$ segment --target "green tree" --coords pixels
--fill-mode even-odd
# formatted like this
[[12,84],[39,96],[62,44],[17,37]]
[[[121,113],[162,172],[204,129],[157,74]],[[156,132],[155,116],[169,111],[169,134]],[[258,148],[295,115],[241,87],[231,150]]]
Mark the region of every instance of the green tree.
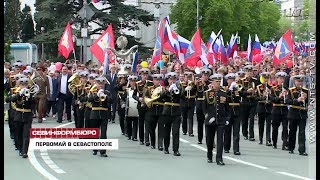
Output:
[[[278,30],[279,26],[280,12],[278,6],[272,2],[264,2],[248,0],[202,0],[199,5],[199,11],[202,18],[200,25],[203,40],[206,41],[212,31],[217,32],[222,28],[222,33],[226,42],[230,39],[231,35],[237,32],[241,39],[242,44],[246,45],[248,34],[258,34],[260,41],[268,40],[274,37]],[[172,22],[177,24],[176,30],[178,34],[190,39],[195,31],[196,19],[196,0],[178,0],[176,4],[172,7],[171,16]]]
[[[38,44],[45,42],[45,51],[46,57],[48,56],[57,57],[57,44],[68,21],[69,21],[73,28],[73,34],[80,38],[80,29],[83,21],[80,18],[77,13],[83,6],[83,0],[71,0],[66,3],[65,0],[36,0],[35,6],[36,8],[35,16],[36,28],[36,37],[31,40]],[[104,3],[110,5],[106,8],[101,10],[96,9],[92,4],[89,5],[95,14],[89,21],[89,25],[93,23],[99,25],[100,28],[93,30],[90,26],[88,29],[89,35],[102,33],[111,22],[113,25],[114,34],[116,39],[119,35],[120,24],[119,17],[123,17],[124,21],[123,27],[130,30],[135,29],[138,22],[141,22],[146,25],[150,25],[149,22],[153,20],[153,16],[146,11],[130,5],[124,5],[122,1],[109,0]],[[134,37],[125,35],[128,39],[128,47],[137,44],[141,46]],[[44,27],[44,32],[41,31],[41,27]],[[139,51],[143,49],[139,47]]]
[[9,62],[14,59],[13,58],[11,55],[11,51],[10,53],[11,47],[10,49],[11,41],[10,40],[6,40],[4,46],[4,58],[6,62]]
[[22,11],[23,18],[22,33],[21,31],[22,41],[24,42],[28,42],[28,40],[33,38],[35,36],[34,25],[33,18],[32,20],[31,10],[30,6],[26,5]]
[[5,39],[11,40],[13,42],[17,42],[19,39],[21,28],[21,20],[20,1],[18,0],[6,0],[4,8],[4,35]]
[[292,29],[292,26],[290,20],[286,17],[282,16],[279,20],[279,29],[278,34],[280,35],[285,33],[289,28]]

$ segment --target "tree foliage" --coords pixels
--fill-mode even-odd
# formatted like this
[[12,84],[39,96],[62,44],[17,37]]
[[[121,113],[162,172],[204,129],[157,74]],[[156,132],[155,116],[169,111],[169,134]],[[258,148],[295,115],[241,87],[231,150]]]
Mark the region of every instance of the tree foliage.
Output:
[[22,37],[22,42],[27,42],[35,36],[34,25],[33,18],[32,20],[31,10],[30,6],[26,5],[22,11],[23,22],[21,35]]
[[[45,49],[46,55],[57,56],[57,44],[68,21],[69,21],[73,28],[73,34],[80,38],[80,31],[83,21],[77,13],[83,6],[83,0],[69,0],[67,4],[65,0],[36,0],[35,8],[36,7],[35,19],[36,23],[36,36],[32,41],[38,44],[44,42],[46,43]],[[96,14],[88,21],[90,26],[91,23],[101,26],[97,29],[88,28],[89,35],[102,33],[111,22],[113,25],[114,34],[116,39],[119,35],[120,24],[119,17],[123,17],[124,21],[123,27],[130,30],[135,29],[138,22],[141,22],[146,25],[149,25],[149,22],[153,20],[153,16],[146,11],[130,5],[123,4],[123,0],[108,0],[104,3],[108,4],[106,8],[99,10],[95,8],[91,3],[89,5]],[[132,36],[125,35],[128,39],[128,48],[135,44],[142,45]],[[41,32],[41,27],[44,27],[45,31]],[[92,1],[86,0],[90,3]],[[140,51],[143,48],[139,48]]]
[[[278,6],[272,2],[264,2],[248,0],[203,0],[199,2],[199,11],[202,18],[200,21],[200,26],[203,40],[206,41],[213,30],[216,34],[221,28],[225,41],[229,41],[231,35],[237,32],[241,38],[241,42],[245,45],[248,38],[248,34],[255,35],[253,34],[258,34],[260,41],[272,39],[278,32],[279,26],[280,12]],[[173,6],[171,13],[171,18],[173,23],[176,23],[177,27],[177,33],[186,38],[190,39],[195,31],[196,27],[196,0],[178,0],[176,5]]]
[[18,42],[21,30],[21,20],[20,1],[18,0],[6,0],[4,10],[4,35],[5,39],[10,40],[13,42]]

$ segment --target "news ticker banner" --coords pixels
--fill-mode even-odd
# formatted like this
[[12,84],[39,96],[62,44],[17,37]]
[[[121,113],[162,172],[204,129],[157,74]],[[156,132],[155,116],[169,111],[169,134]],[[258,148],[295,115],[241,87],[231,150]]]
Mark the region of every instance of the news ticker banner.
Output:
[[47,150],[88,150],[92,149],[97,150],[118,150],[118,139],[99,139],[99,128],[30,128],[30,138],[29,149],[38,150],[44,149]]

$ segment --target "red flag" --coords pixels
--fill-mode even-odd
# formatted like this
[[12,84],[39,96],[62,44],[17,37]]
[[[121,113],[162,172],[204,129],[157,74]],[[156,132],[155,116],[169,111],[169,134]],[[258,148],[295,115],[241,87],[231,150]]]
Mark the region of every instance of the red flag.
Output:
[[102,35],[91,45],[90,50],[91,52],[97,59],[101,64],[104,62],[105,53],[107,52],[109,54],[112,52],[109,50],[107,51],[107,48],[114,48],[114,35],[112,29],[112,24],[110,24]]
[[200,30],[199,27],[193,36],[191,40],[191,42],[188,48],[187,52],[185,56],[185,65],[188,66],[196,66],[199,59],[202,53],[202,50],[201,45],[203,41],[202,41],[200,33]]
[[74,50],[74,48],[72,36],[72,30],[69,22],[68,22],[66,27],[60,40],[58,44],[58,52],[67,59],[69,56],[70,52]]
[[273,65],[276,66],[280,64],[284,61],[288,60],[291,55],[291,54],[293,51],[293,42],[291,36],[291,31],[290,29],[285,33],[284,33],[282,37],[279,40],[275,49],[273,60]]

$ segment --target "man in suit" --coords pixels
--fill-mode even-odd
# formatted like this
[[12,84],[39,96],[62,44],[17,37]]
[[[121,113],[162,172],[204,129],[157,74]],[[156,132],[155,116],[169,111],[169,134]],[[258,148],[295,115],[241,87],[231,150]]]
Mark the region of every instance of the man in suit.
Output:
[[57,92],[56,92],[58,95],[58,118],[57,122],[60,123],[62,123],[62,117],[64,109],[64,103],[66,103],[66,109],[67,119],[70,123],[71,121],[71,111],[72,95],[69,90],[68,87],[68,81],[71,76],[72,75],[68,74],[68,68],[67,66],[63,66],[61,71],[62,71],[61,75],[57,78],[58,85]]
[[106,87],[105,89],[109,91],[111,93],[112,97],[112,108],[111,117],[112,123],[115,123],[115,113],[117,105],[117,94],[118,94],[116,86],[117,86],[117,75],[116,68],[115,64],[111,64],[109,68],[110,69],[110,73],[106,75],[106,77],[110,84],[106,83]]
[[52,108],[52,113],[53,117],[55,117],[57,112],[57,108],[56,106],[57,102],[58,90],[58,84],[57,77],[56,77],[54,72],[52,71],[50,71],[48,77],[50,88],[50,92],[48,92],[49,96],[47,98],[47,104],[46,115],[48,116]]

